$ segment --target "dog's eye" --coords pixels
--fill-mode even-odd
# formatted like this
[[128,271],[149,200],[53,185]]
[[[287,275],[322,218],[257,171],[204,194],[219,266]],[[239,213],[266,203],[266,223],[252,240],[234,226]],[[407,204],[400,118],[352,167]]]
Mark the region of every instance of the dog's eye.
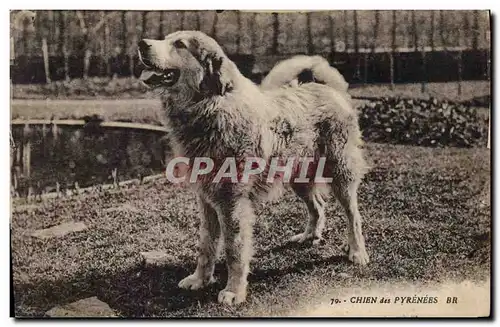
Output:
[[186,44],[181,40],[177,40],[173,43],[174,47],[181,49],[179,48],[187,48]]

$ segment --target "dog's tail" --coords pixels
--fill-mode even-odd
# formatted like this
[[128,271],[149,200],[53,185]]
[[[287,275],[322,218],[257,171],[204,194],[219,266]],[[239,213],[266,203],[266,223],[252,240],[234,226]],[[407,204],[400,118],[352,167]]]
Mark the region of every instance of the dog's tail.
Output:
[[284,60],[275,65],[266,77],[262,80],[261,87],[265,89],[269,89],[278,88],[287,85],[292,86],[310,82],[314,82],[327,85],[342,93],[346,93],[349,85],[337,69],[329,65],[327,60],[320,56],[314,56],[298,55],[288,59]]

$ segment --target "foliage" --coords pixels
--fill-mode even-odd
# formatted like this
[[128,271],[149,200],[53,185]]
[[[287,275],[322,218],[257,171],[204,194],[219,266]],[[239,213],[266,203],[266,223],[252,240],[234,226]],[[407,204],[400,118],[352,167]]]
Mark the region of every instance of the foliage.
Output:
[[370,102],[360,107],[360,125],[365,139],[369,141],[398,144],[407,144],[429,146],[445,146],[468,147],[479,145],[485,145],[488,131],[487,121],[481,118],[475,109],[463,104],[446,101],[440,101],[434,98],[427,100],[421,100],[394,98],[382,98],[382,99]]

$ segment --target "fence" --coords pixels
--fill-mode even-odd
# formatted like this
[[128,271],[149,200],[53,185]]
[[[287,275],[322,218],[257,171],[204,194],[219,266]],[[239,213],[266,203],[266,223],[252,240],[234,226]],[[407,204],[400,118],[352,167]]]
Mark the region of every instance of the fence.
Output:
[[[14,83],[25,83],[95,76],[128,76],[136,72],[136,44],[140,38],[159,38],[176,30],[187,29],[201,30],[214,37],[241,67],[246,62],[257,62],[262,66],[258,70],[265,73],[275,62],[277,57],[301,53],[326,55],[341,66],[348,60],[355,62],[344,69],[355,71],[347,74],[347,78],[366,83],[369,71],[376,70],[377,60],[387,61],[389,76],[383,76],[383,80],[398,81],[397,70],[414,67],[413,60],[419,62],[423,72],[434,72],[433,67],[425,67],[434,60],[427,53],[435,54],[445,53],[447,62],[441,68],[460,66],[453,70],[472,71],[471,79],[487,79],[490,46],[489,11],[349,11],[276,13],[229,11],[218,12],[210,11],[38,11],[35,34],[26,34],[15,40],[16,65],[12,75]],[[256,67],[243,67],[249,74]],[[398,63],[410,57],[410,62]],[[420,77],[427,75],[419,72]]]

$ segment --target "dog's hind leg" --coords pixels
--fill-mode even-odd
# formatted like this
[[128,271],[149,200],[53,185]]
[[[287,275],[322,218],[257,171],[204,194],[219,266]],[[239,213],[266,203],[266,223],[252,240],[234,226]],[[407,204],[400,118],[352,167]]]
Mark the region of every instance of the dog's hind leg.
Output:
[[201,214],[201,218],[199,230],[199,238],[197,265],[195,272],[182,280],[178,286],[182,288],[195,290],[206,286],[215,281],[213,275],[217,253],[218,239],[220,235],[220,227],[216,211],[212,206],[200,198],[199,199]]
[[303,184],[295,184],[292,188],[299,197],[303,200],[307,207],[309,218],[304,232],[296,235],[291,238],[290,241],[295,242],[302,243],[308,240],[312,240],[313,245],[319,244],[322,240],[322,232],[325,225],[325,214],[324,210],[326,203],[318,188]]
[[364,237],[362,233],[362,222],[358,207],[357,192],[365,167],[365,163],[362,157],[359,149],[355,148],[345,152],[347,157],[337,161],[337,164],[332,169],[334,173],[333,177],[334,183],[332,186],[333,192],[346,212],[348,219],[347,229],[348,235],[347,246],[348,244],[348,256],[349,260],[357,264],[365,265],[370,261],[365,246]]

